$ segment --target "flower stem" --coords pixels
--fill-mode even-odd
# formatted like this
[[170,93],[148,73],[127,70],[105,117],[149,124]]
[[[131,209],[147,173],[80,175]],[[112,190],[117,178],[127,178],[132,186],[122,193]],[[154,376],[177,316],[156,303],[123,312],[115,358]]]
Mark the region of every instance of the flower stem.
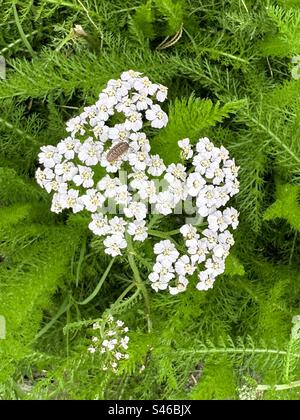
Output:
[[146,315],[148,326],[148,332],[150,333],[152,330],[152,323],[150,317],[150,306],[148,293],[146,288],[145,285],[142,280],[137,266],[135,260],[134,256],[135,254],[132,242],[131,236],[127,233],[126,238],[128,246],[128,261],[133,273],[136,285],[137,285],[138,289],[140,289],[143,295],[145,301]]
[[170,231],[164,232],[163,232],[155,230],[148,230],[148,233],[154,236],[158,236],[161,235],[161,237],[166,237],[166,238],[170,236],[176,235],[180,233],[180,230],[178,229]]
[[69,295],[64,301],[56,314],[42,329],[38,332],[34,338],[33,342],[40,338],[43,335],[49,330],[60,317],[62,315],[68,310],[69,310],[72,305]]
[[79,305],[85,305],[91,301],[97,295],[101,288],[105,280],[108,275],[113,264],[115,259],[113,258],[110,262],[108,266],[100,279],[96,287],[92,293],[83,301],[79,302],[75,301]]
[[[117,312],[121,306],[122,307],[125,303],[126,304],[131,300],[132,296],[136,296],[136,294],[135,293],[128,298],[124,301],[123,301],[126,296],[136,285],[135,283],[131,283],[121,294],[113,304],[111,307],[110,312]],[[138,290],[139,292],[139,289]]]
[[[150,235],[164,239],[167,239],[174,243],[175,246],[180,250],[184,252],[184,248],[177,243],[174,239],[170,237],[169,232],[162,232],[154,230],[148,230],[148,234]],[[174,233],[172,234],[175,235],[174,231],[170,231]]]
[[35,54],[24,32],[20,21],[15,3],[12,4],[14,16],[16,25],[23,42],[28,50],[33,57]]
[[289,383],[285,384],[267,385],[258,385],[256,389],[256,390],[261,391],[274,390],[278,391],[282,390],[286,390],[298,387],[300,387],[300,381],[296,381]]
[[148,234],[154,236],[165,239],[169,239],[169,236],[164,232],[162,232],[154,230],[148,230]]

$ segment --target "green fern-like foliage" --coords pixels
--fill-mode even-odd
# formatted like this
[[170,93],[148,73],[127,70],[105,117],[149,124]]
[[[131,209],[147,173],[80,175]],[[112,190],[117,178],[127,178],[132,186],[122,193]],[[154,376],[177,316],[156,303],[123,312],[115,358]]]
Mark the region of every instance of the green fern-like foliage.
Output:
[[171,103],[169,109],[169,123],[153,140],[153,150],[158,153],[161,149],[161,143],[166,145],[166,152],[159,152],[167,163],[178,162],[180,159],[180,150],[177,144],[178,140],[188,137],[194,142],[209,128],[222,121],[232,113],[234,113],[242,107],[243,101],[229,102],[222,106],[217,102],[214,106],[211,100],[207,99],[202,100],[192,95],[189,99],[175,99],[174,103]]
[[292,56],[298,53],[300,45],[299,42],[299,35],[300,13],[299,8],[297,8],[295,3],[295,7],[287,10],[279,6],[271,6],[267,7],[267,13],[270,19],[275,26],[273,35],[270,34],[262,43],[262,52],[266,55],[273,55],[283,57]]
[[278,218],[282,218],[287,220],[292,227],[296,230],[300,231],[300,207],[298,202],[300,187],[295,185],[283,184],[285,185],[278,185],[276,193],[276,200],[266,211],[264,215],[264,220],[270,220]]

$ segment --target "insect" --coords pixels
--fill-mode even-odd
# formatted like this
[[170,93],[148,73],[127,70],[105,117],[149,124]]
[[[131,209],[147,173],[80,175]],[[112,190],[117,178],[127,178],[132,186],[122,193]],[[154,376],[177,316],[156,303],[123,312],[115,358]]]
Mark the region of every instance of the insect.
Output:
[[121,141],[111,148],[107,155],[107,161],[111,163],[111,162],[115,161],[121,157],[124,153],[126,153],[129,148],[129,144],[127,142],[123,141]]

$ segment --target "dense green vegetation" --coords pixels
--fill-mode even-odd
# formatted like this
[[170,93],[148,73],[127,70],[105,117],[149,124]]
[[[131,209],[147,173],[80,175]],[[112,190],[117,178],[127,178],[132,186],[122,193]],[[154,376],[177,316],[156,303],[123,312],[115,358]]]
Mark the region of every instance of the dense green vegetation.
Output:
[[[230,399],[248,398],[269,399],[299,399],[300,365],[299,301],[300,291],[300,203],[300,80],[295,77],[293,58],[300,54],[300,2],[296,0],[115,0],[39,0],[14,1],[0,0],[0,53],[6,60],[6,78],[0,81],[0,313],[6,318],[7,338],[0,340],[0,394],[3,399]],[[37,185],[34,177],[39,149],[44,144],[57,144],[65,135],[65,122],[87,105],[94,103],[107,81],[128,69],[144,72],[151,80],[169,86],[169,97],[163,106],[170,119],[166,128],[153,133],[152,148],[169,163],[178,161],[177,141],[185,136],[194,140],[207,135],[217,146],[224,145],[240,167],[240,192],[231,202],[240,211],[240,224],[235,234],[235,243],[227,262],[225,274],[218,277],[213,289],[203,293],[191,288],[177,296],[151,290],[147,277],[152,257],[147,246],[136,249],[136,259],[149,299],[149,314],[145,309],[145,295],[131,290],[125,300],[122,294],[133,281],[133,274],[125,257],[117,257],[98,294],[89,299],[112,259],[103,252],[103,244],[88,228],[88,218],[66,211],[59,216],[50,212],[51,197]],[[86,351],[92,337],[91,324],[109,313],[124,321],[129,328],[129,359],[121,362],[118,373],[102,370],[101,355],[94,357]],[[147,330],[150,316],[153,330]]]

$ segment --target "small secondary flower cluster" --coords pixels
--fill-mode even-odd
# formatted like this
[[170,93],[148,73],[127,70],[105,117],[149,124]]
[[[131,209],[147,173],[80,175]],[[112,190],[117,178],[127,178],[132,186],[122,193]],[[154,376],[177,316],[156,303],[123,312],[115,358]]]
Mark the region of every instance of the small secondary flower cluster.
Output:
[[218,148],[207,138],[201,138],[196,145],[196,154],[188,138],[178,142],[182,150],[182,157],[187,160],[188,174],[184,165],[177,165],[175,171],[175,164],[172,174],[167,173],[166,177],[172,184],[181,182],[182,195],[178,194],[183,201],[188,198],[194,201],[198,214],[203,218],[207,217],[207,225],[201,234],[197,231],[197,227],[190,224],[183,225],[180,229],[187,250],[181,256],[172,240],[163,240],[154,245],[154,252],[157,256],[152,273],[148,276],[155,291],[169,289],[170,294],[176,294],[185,290],[189,282],[187,277],[198,271],[198,282],[196,286],[198,290],[207,290],[212,287],[216,277],[225,271],[225,260],[234,241],[233,237],[228,228],[236,229],[238,222],[238,213],[234,208],[229,207],[222,211],[218,209],[225,206],[229,199],[239,191],[239,185],[237,179],[238,168],[235,164],[234,160],[230,159],[228,151],[222,146]]
[[129,337],[125,334],[129,331],[128,327],[124,326],[124,322],[120,320],[115,321],[113,317],[109,315],[108,322],[108,327],[103,332],[102,327],[99,322],[93,324],[94,335],[92,338],[92,344],[88,347],[88,351],[92,354],[99,352],[106,355],[106,362],[102,369],[105,370],[112,369],[113,372],[117,372],[118,364],[120,360],[126,359],[130,358],[126,351],[128,348]]
[[257,400],[261,399],[262,395],[262,393],[255,388],[254,384],[245,384],[238,388],[238,395],[240,400]]

